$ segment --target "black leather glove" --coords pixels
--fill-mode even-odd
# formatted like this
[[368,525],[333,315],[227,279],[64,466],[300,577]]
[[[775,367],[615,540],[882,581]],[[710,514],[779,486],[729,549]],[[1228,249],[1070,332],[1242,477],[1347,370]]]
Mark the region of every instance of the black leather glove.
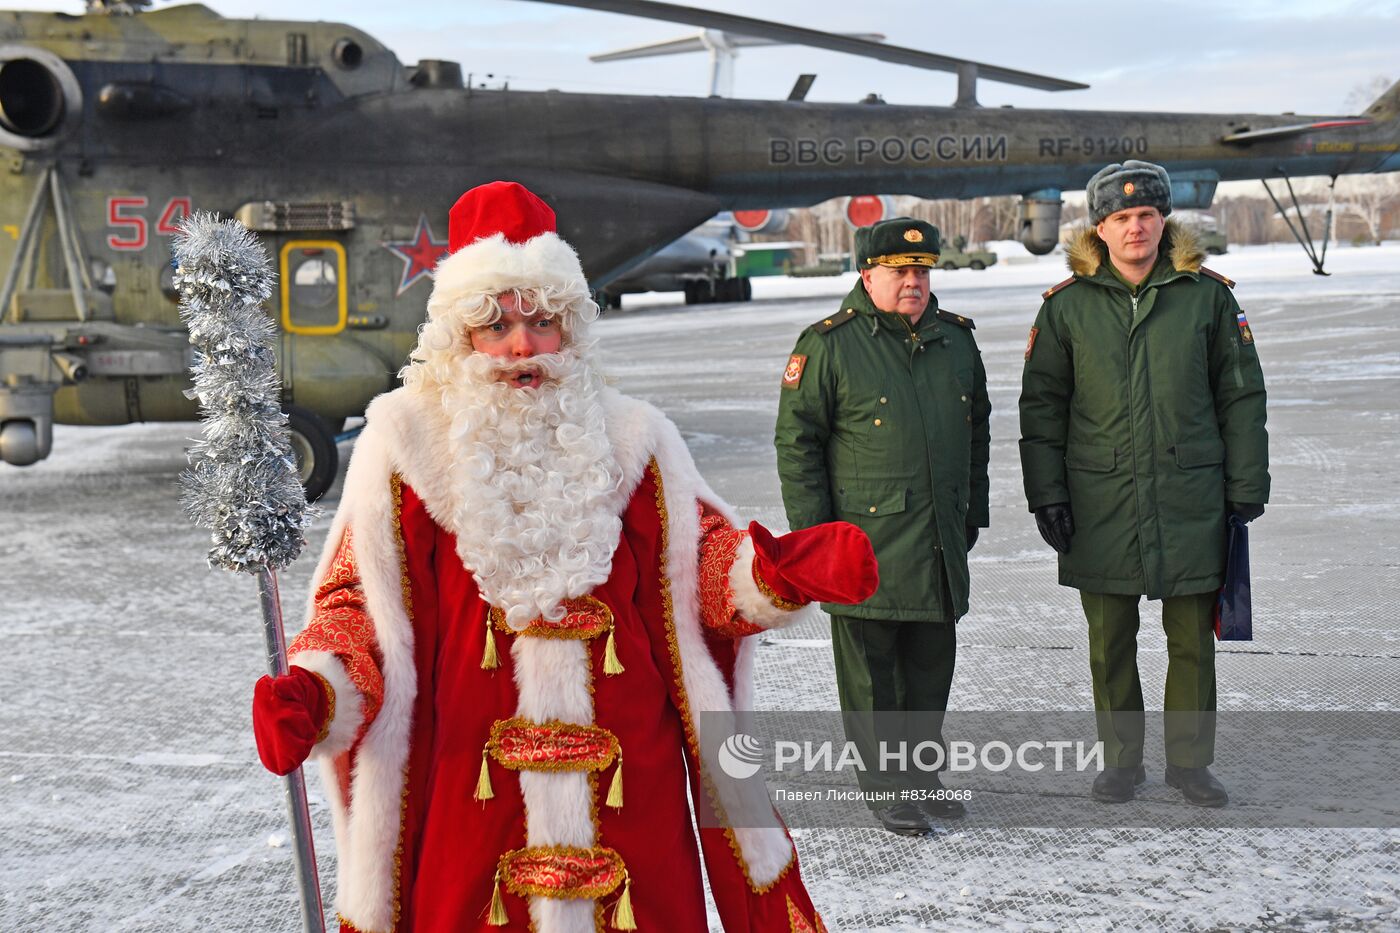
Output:
[[1265,512],[1265,505],[1256,503],[1243,503],[1229,502],[1228,506],[1229,512],[1238,518],[1246,524],[1259,517]]
[[1070,540],[1074,533],[1074,523],[1069,503],[1058,503],[1039,507],[1034,512],[1038,529],[1043,539],[1056,551],[1062,554],[1070,553]]
[[965,525],[966,541],[966,549],[969,553],[975,546],[979,537],[980,528],[970,525]]

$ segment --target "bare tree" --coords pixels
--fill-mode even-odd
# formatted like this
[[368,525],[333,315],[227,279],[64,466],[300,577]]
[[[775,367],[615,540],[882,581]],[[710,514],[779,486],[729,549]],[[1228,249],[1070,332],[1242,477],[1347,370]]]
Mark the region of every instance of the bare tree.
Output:
[[1400,180],[1393,174],[1343,176],[1337,180],[1336,198],[1338,211],[1357,219],[1364,225],[1367,236],[1374,244],[1380,245],[1388,232],[1388,220],[1393,209],[1400,205]]
[[1384,75],[1377,75],[1355,86],[1348,94],[1344,102],[1344,108],[1347,113],[1358,114],[1362,112],[1393,84],[1393,79]]

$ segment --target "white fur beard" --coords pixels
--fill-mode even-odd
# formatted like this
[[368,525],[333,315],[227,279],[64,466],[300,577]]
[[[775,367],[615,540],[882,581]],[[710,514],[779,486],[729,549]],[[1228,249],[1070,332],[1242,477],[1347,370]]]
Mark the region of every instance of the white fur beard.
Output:
[[[483,599],[504,611],[508,625],[521,630],[538,617],[557,622],[563,615],[562,600],[585,595],[608,578],[621,530],[620,472],[608,436],[600,397],[601,379],[578,351],[571,349],[521,362],[475,353],[458,359],[456,384],[442,391],[442,402],[451,419],[458,506],[454,523],[459,557],[473,573]],[[495,379],[501,371],[526,365],[543,370],[546,378],[537,386],[517,389]]]

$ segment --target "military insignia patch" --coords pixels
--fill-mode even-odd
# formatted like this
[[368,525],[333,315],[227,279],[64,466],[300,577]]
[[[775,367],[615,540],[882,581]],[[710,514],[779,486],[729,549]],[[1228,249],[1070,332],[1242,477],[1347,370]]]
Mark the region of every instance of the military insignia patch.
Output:
[[1129,181],[1124,183],[1123,188],[1123,193],[1126,195],[1132,195],[1135,190],[1135,186],[1133,182]]
[[795,354],[790,357],[782,379],[782,385],[784,389],[798,389],[808,357],[804,355]]
[[922,242],[924,238],[922,232],[917,229],[912,228],[905,231],[902,237],[907,241],[913,243],[918,243]]
[[1031,326],[1024,357],[1027,362],[1031,359],[1034,344],[1038,334],[1038,328]]
[[1254,339],[1244,311],[1242,309],[1237,315],[1237,319],[1240,332],[1240,338],[1242,343],[1247,345],[1253,343]]

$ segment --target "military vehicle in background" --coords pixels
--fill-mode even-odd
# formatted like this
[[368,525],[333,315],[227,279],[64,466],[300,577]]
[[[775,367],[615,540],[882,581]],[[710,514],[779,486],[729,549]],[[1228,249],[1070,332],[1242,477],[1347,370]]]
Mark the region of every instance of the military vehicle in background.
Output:
[[1228,250],[1228,236],[1219,229],[1218,221],[1213,215],[1199,211],[1187,210],[1185,211],[1174,211],[1172,215],[1179,223],[1188,228],[1196,235],[1202,248],[1211,255],[1224,255]]
[[946,272],[962,268],[968,268],[979,271],[997,263],[997,254],[985,249],[967,251],[967,238],[959,234],[950,241],[944,243],[940,252],[938,267]]
[[341,23],[226,19],[196,4],[144,11],[145,1],[93,2],[87,15],[0,11],[0,210],[0,461],[23,466],[50,456],[53,423],[85,425],[196,419],[187,370],[189,350],[171,287],[170,241],[180,217],[201,209],[236,217],[257,233],[272,254],[281,283],[268,308],[282,329],[276,352],[304,482],[313,499],[336,477],[336,431],[389,387],[416,340],[435,262],[447,251],[446,211],[465,188],[504,177],[526,184],[552,205],[594,288],[604,288],[663,246],[723,210],[793,207],[872,190],[934,198],[1021,194],[1020,239],[1034,253],[1055,246],[1063,190],[1081,188],[1103,162],[1132,155],[1161,163],[1173,172],[1175,202],[1184,207],[1208,205],[1219,180],[1400,170],[1400,83],[1355,117],[1083,111],[978,107],[979,78],[1055,91],[1085,88],[1076,82],[781,24],[642,0],[581,0],[571,3],[848,52],[960,76],[953,107],[808,102],[802,80],[787,101],[768,101],[491,90],[468,86],[457,62],[425,60],[409,66],[365,32]]
[[738,281],[731,275],[732,259],[737,237],[732,218],[726,213],[711,219],[658,251],[600,290],[598,303],[606,308],[621,308],[623,295],[651,292],[683,291],[686,304],[746,300],[752,293],[747,281]]

